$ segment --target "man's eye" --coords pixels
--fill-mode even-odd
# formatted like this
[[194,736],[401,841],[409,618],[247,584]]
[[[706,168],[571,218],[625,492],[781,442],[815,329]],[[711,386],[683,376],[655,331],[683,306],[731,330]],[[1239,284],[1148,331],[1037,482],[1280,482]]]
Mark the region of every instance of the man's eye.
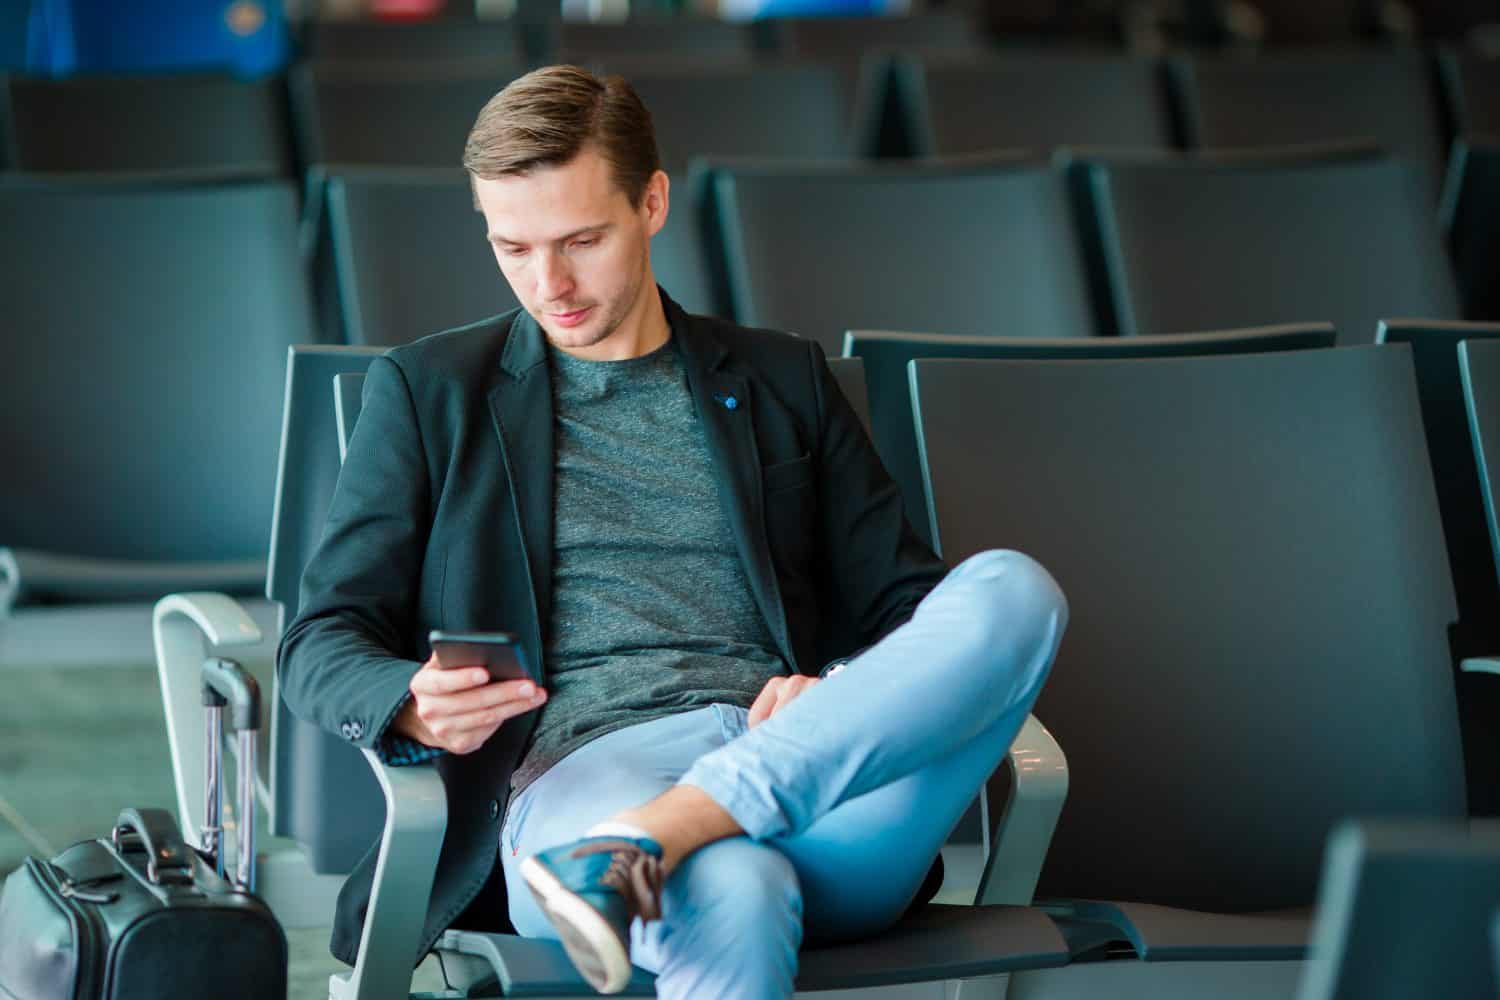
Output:
[[587,248],[595,245],[600,241],[596,235],[591,237],[583,238],[575,240],[573,244],[575,248]]
[[524,257],[527,252],[526,248],[520,247],[507,247],[502,251],[507,257],[514,258]]

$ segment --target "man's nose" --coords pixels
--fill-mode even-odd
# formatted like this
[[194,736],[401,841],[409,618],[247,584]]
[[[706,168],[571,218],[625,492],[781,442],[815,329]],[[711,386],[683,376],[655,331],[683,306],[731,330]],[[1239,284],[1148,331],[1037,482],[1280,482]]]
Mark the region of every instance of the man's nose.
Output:
[[547,302],[555,301],[567,295],[572,289],[571,269],[559,254],[541,254],[537,271],[537,293],[540,299]]

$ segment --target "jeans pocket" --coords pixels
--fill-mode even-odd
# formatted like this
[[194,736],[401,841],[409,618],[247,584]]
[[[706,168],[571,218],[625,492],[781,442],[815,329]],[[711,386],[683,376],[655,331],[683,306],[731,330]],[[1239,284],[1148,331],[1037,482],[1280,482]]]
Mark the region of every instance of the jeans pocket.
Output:
[[502,847],[512,855],[517,854],[522,829],[530,806],[530,786],[518,795],[512,797],[504,818],[500,834]]
[[725,703],[715,703],[711,706],[714,711],[720,725],[724,743],[728,743],[744,734],[748,728],[748,711],[738,706]]

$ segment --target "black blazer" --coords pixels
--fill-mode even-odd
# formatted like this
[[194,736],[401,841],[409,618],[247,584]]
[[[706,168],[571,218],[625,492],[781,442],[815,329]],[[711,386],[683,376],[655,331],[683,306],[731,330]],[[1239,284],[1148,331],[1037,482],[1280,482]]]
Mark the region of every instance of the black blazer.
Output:
[[[512,631],[546,683],[543,637],[549,615],[553,545],[553,411],[545,336],[527,312],[518,311],[399,347],[373,361],[366,376],[362,409],[334,495],[324,537],[305,570],[299,614],[282,637],[278,658],[281,691],[291,711],[364,748],[374,748],[403,702],[411,676],[430,653],[425,639],[430,629]],[[687,378],[752,592],[783,658],[796,671],[816,674],[825,660],[876,640],[906,620],[945,569],[907,526],[899,495],[813,341],[686,314],[663,294],[667,319],[681,347]],[[507,924],[503,892],[494,896],[499,827],[510,779],[534,723],[534,715],[506,723],[479,751],[436,760],[448,794],[448,823],[418,958],[484,889],[493,927]],[[353,964],[370,891],[375,849],[352,872],[340,896],[331,946],[335,957]]]

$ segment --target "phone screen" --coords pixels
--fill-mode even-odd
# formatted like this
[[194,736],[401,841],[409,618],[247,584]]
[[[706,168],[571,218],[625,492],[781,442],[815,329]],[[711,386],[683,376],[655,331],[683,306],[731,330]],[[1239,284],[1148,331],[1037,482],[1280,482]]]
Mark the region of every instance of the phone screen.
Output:
[[441,668],[446,669],[476,666],[487,667],[492,681],[530,679],[530,673],[526,666],[522,649],[514,635],[506,632],[457,633],[435,630],[429,634],[429,642]]

